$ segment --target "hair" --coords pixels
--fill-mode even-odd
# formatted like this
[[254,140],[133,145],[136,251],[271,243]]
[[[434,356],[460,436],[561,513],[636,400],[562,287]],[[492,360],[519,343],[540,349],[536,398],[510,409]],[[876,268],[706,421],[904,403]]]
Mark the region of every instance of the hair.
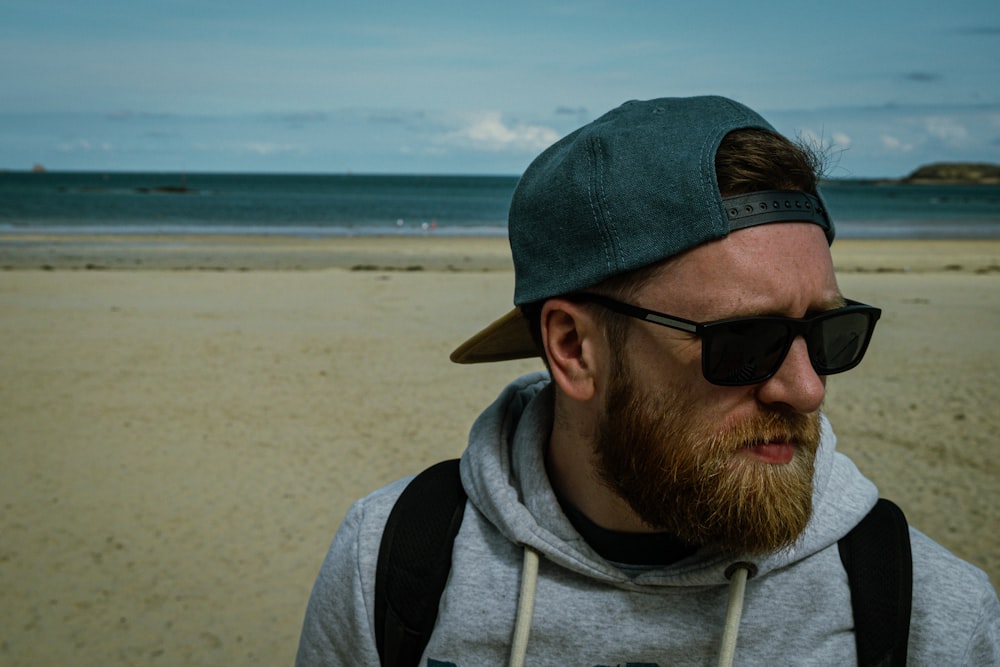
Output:
[[[815,194],[823,171],[823,156],[814,148],[801,141],[794,142],[777,133],[762,129],[740,129],[728,133],[721,142],[715,157],[715,169],[720,192],[724,197],[774,189],[797,190]],[[614,276],[593,287],[591,291],[627,302],[672,259],[667,258],[649,266]],[[604,327],[608,340],[616,347],[624,346],[629,324],[628,318],[618,317],[597,305],[584,304],[591,309],[599,324]],[[541,311],[545,300],[521,305],[522,313],[527,320],[539,355],[548,364],[541,337]]]
[[795,143],[776,133],[767,130],[744,129],[731,132],[724,137],[716,154],[715,167],[720,192],[724,197],[771,189],[799,190],[815,195],[823,168],[823,157],[817,150],[801,141]]

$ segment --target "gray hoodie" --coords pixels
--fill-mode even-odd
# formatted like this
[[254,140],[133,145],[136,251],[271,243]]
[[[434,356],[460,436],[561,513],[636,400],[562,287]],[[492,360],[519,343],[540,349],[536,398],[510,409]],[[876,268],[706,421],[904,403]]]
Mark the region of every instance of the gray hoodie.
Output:
[[[476,421],[460,466],[469,501],[455,546],[449,583],[442,597],[437,625],[425,652],[423,664],[467,667],[508,664],[518,623],[525,664],[591,666],[634,665],[715,665],[721,649],[731,587],[726,571],[734,562],[751,561],[756,568],[736,612],[735,665],[854,665],[856,660],[850,593],[836,543],[873,507],[878,491],[845,456],[835,452],[835,438],[825,417],[816,463],[813,516],[796,546],[759,559],[738,554],[698,553],[671,565],[638,573],[605,560],[590,548],[564,515],[547,479],[543,450],[552,426],[551,393],[548,374],[536,373],[514,381]],[[309,599],[296,665],[378,665],[373,628],[374,574],[382,528],[389,512],[408,480],[400,480],[353,504],[336,535]],[[986,575],[911,528],[914,586],[909,655],[911,665],[1000,665],[1000,605]]]

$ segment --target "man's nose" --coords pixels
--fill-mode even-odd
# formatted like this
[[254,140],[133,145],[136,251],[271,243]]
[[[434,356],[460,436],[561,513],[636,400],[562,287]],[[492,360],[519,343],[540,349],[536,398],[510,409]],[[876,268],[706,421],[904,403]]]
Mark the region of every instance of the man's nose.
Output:
[[825,397],[825,376],[818,375],[811,362],[805,339],[800,336],[794,339],[789,351],[775,375],[762,383],[757,392],[758,401],[770,405],[784,405],[799,413],[812,413],[819,409]]

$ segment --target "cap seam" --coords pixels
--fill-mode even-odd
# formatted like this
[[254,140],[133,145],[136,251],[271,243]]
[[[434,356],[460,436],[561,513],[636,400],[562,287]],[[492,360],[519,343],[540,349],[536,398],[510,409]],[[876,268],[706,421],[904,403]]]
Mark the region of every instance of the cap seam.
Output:
[[731,120],[725,123],[717,124],[713,132],[709,133],[703,142],[701,152],[702,156],[700,168],[702,173],[702,183],[705,188],[705,193],[714,198],[713,208],[721,220],[726,223],[725,230],[720,236],[726,236],[728,232],[728,220],[723,217],[725,210],[718,184],[714,177],[716,173],[715,160],[718,149],[726,133],[735,129]]
[[621,255],[621,245],[616,224],[616,218],[611,209],[611,204],[605,188],[605,177],[608,171],[603,167],[607,162],[603,149],[603,144],[599,142],[598,147],[601,153],[602,160],[598,171],[601,200],[604,204],[605,231],[610,243],[607,269],[611,272],[615,271],[623,265],[623,259]]
[[611,245],[617,246],[617,239],[612,239],[607,226],[607,222],[610,217],[609,207],[603,185],[603,173],[601,155],[601,142],[594,137],[588,142],[592,171],[589,190],[590,203],[596,229],[604,241],[604,257],[606,269],[611,272],[614,268],[614,252]]

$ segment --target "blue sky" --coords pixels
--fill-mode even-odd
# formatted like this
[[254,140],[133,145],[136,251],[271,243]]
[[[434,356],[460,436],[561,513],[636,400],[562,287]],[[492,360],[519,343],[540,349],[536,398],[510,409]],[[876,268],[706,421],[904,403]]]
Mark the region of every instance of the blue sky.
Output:
[[832,154],[832,177],[902,176],[923,163],[946,160],[1000,162],[1000,3],[995,0],[790,2],[703,1],[447,2],[381,2],[217,0],[33,0],[0,2],[0,168],[27,170],[37,162],[51,169],[82,170],[518,174],[544,146],[628,99],[713,93],[736,98],[763,113],[780,131],[824,144]]

